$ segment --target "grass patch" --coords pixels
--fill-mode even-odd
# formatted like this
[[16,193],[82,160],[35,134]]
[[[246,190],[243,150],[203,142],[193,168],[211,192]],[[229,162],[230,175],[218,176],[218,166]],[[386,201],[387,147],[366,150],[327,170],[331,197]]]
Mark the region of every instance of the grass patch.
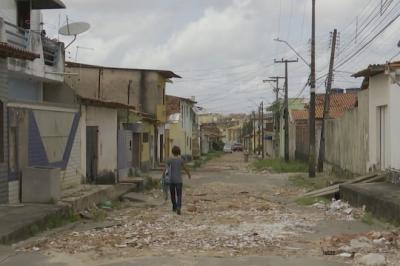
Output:
[[213,160],[222,156],[223,154],[223,152],[219,151],[215,151],[207,154],[203,155],[198,159],[193,161],[188,164],[188,167],[192,169],[196,169],[200,167],[209,161]]
[[320,189],[325,187],[329,185],[328,180],[325,179],[320,177],[316,178],[311,178],[301,175],[298,175],[294,176],[290,176],[289,179],[290,183],[295,186],[303,188],[309,191]]
[[365,213],[361,219],[362,222],[366,224],[370,225],[374,224],[374,218],[372,214],[368,212],[365,212]]
[[269,159],[267,160],[258,160],[252,163],[252,167],[256,170],[260,171],[263,170],[269,170],[280,173],[290,173],[303,172],[307,172],[308,168],[307,164],[299,161],[293,161],[285,162],[284,160],[274,159]]
[[159,179],[154,179],[150,177],[145,177],[144,186],[145,190],[161,189],[159,188],[161,188],[161,184]]
[[297,198],[296,202],[298,205],[305,206],[309,206],[319,202],[327,203],[331,202],[326,198],[320,197],[303,197],[298,199]]

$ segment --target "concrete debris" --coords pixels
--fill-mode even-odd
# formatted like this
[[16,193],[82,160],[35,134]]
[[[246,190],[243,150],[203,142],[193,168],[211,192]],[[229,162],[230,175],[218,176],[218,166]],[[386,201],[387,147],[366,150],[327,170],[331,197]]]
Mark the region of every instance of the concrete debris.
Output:
[[[382,232],[373,231],[359,234],[354,234],[333,236],[322,239],[321,244],[324,250],[334,250],[338,256],[345,257],[349,257],[348,253],[353,255],[349,258],[356,258],[355,261],[356,265],[364,266],[381,265],[398,265],[398,253],[397,242],[399,239],[399,234],[395,231],[380,231]],[[386,254],[385,258],[382,254]]]
[[312,207],[321,210],[325,211],[327,215],[332,216],[340,220],[344,220],[351,221],[362,216],[365,211],[362,210],[364,209],[359,209],[353,208],[347,203],[340,200],[338,200],[332,199],[331,203],[327,204],[323,202],[318,202],[312,205]]
[[341,253],[338,255],[338,256],[346,258],[353,258],[354,257],[354,253],[350,253],[345,252]]
[[[282,204],[269,201],[268,194],[256,191],[249,191],[244,194],[241,186],[215,182],[192,189],[188,187],[184,192],[184,200],[185,204],[182,210],[182,216],[178,216],[170,210],[169,204],[152,208],[147,207],[139,210],[131,206],[136,206],[134,202],[125,202],[123,207],[113,209],[104,222],[105,226],[97,224],[95,228],[67,233],[61,233],[56,236],[45,239],[35,244],[42,249],[72,254],[105,250],[99,253],[104,255],[115,250],[126,249],[130,252],[148,251],[165,253],[166,249],[172,252],[221,252],[225,254],[237,253],[254,254],[269,251],[274,248],[281,249],[281,246],[288,246],[287,241],[294,241],[301,238],[302,234],[312,232],[313,228],[323,215],[311,215],[300,210],[296,211],[286,208]],[[290,252],[301,252],[295,249]]]
[[386,259],[383,255],[372,253],[371,254],[365,255],[358,259],[357,261],[359,265],[368,266],[385,266],[386,264]]
[[352,251],[356,251],[362,249],[368,249],[372,247],[372,245],[370,244],[368,239],[365,239],[361,238],[359,239],[354,239],[350,241],[350,250]]

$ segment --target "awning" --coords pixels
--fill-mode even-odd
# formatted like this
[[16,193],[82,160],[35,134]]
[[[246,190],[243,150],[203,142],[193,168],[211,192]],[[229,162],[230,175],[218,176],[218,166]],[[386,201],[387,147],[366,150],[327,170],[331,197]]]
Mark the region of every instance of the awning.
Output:
[[32,5],[32,9],[36,10],[47,9],[65,9],[66,7],[64,3],[60,0],[16,0],[22,2],[27,2],[31,1]]

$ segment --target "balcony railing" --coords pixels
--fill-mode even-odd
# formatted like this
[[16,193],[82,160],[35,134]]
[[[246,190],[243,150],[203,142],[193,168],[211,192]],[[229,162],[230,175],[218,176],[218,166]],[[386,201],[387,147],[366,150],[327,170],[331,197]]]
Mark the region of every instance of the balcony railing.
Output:
[[[4,23],[6,38],[6,42],[18,48],[40,54],[41,52],[39,47],[43,48],[43,56],[44,64],[50,66],[55,66],[57,63],[59,53],[60,45],[58,42],[41,35],[40,32],[35,31],[22,28],[6,21]],[[37,45],[41,43],[41,46]]]
[[6,21],[4,21],[6,36],[7,42],[19,48],[24,50],[28,50],[29,45],[29,30],[19,27],[10,23]]
[[46,65],[52,66],[56,65],[59,46],[59,44],[58,43],[48,38],[44,37],[42,37],[42,43],[43,49],[44,61]]

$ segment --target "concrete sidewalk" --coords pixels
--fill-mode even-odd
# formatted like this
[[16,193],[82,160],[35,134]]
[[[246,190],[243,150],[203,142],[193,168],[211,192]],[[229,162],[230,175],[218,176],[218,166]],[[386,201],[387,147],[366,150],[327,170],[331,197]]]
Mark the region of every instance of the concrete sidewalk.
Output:
[[0,205],[0,244],[8,244],[23,240],[49,228],[53,228],[58,226],[72,218],[74,213],[90,208],[106,200],[114,200],[127,193],[135,189],[135,184],[116,184],[118,185],[98,186],[89,186],[85,185],[76,190],[67,191],[59,203],[55,204],[24,204],[12,206],[13,205]]
[[382,182],[383,183],[364,183],[354,184],[340,185],[340,197],[351,204],[358,207],[366,206],[366,210],[375,216],[391,222],[400,223],[400,186],[394,184]]

